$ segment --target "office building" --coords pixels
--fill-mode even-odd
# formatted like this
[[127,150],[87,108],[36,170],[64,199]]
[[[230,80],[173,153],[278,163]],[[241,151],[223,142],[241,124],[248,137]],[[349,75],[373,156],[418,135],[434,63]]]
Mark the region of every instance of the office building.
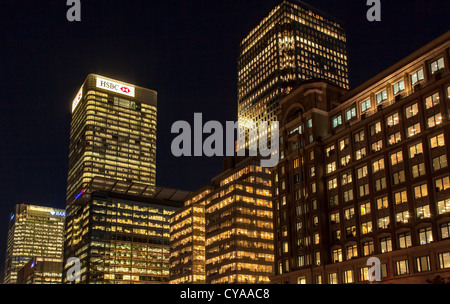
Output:
[[170,220],[170,284],[205,284],[206,277],[205,276],[205,206],[211,200],[212,194],[212,187],[208,186],[193,194],[185,201],[184,206],[173,214]]
[[240,157],[230,157],[224,160],[224,172],[212,179],[212,185],[214,189],[214,193],[210,201],[205,205],[206,223],[206,284],[260,283],[269,283],[269,278],[273,273],[274,256],[273,251],[273,215],[271,199],[271,181],[269,169],[259,167],[260,160],[255,157],[246,158]]
[[63,265],[62,258],[58,261],[54,261],[53,259],[48,259],[40,257],[34,257],[26,264],[20,269],[17,275],[17,284],[62,284],[62,269]]
[[[80,208],[67,216],[64,261],[63,283],[113,284],[160,284],[169,282],[169,240],[170,236],[169,221],[173,213],[183,206],[183,202],[190,193],[183,191],[159,187],[154,188],[150,185],[95,177],[77,197],[71,204]],[[67,273],[72,265],[68,263],[69,259],[74,257],[80,259],[80,281],[70,282]]]
[[329,283],[368,283],[367,260],[371,257],[380,258],[382,283],[421,283],[445,281],[450,275],[450,169],[448,165],[450,134],[449,114],[450,102],[450,32],[447,32],[353,90],[348,92],[327,81],[309,81],[300,85],[280,102],[280,162],[273,170],[275,246],[275,276],[270,279],[274,283]]
[[156,150],[157,92],[98,75],[89,74],[76,96],[72,104],[72,116],[69,153],[69,166],[67,192],[66,201],[70,202],[89,183],[93,177],[103,177],[130,182],[147,184],[155,186],[156,166]]
[[[276,121],[280,100],[285,96],[290,93],[293,88],[303,81],[318,78],[328,80],[338,86],[347,89],[349,88],[347,60],[346,33],[343,25],[327,14],[320,11],[301,1],[293,0],[279,0],[276,5],[241,42],[238,63],[238,118],[247,129],[253,124],[263,121]],[[240,133],[244,132],[241,127]]]
[[40,206],[24,204],[17,204],[14,211],[10,216],[7,241],[4,284],[15,284],[17,281],[17,275],[20,269],[32,259],[36,257],[42,258],[52,262],[61,263],[63,256],[64,234],[65,211],[58,209]]

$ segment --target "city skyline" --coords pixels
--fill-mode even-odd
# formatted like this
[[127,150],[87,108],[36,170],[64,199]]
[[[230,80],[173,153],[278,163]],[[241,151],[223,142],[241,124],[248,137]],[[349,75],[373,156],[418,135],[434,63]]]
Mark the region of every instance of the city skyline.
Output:
[[[65,6],[53,8],[53,4],[29,4],[36,7],[34,15],[27,13],[30,7],[15,7],[14,11],[22,17],[23,22],[13,36],[6,34],[10,48],[2,51],[2,58],[9,58],[10,63],[6,65],[6,71],[17,77],[1,80],[10,95],[11,104],[2,104],[2,113],[12,113],[3,117],[2,134],[6,135],[7,144],[1,148],[2,187],[13,194],[3,197],[0,214],[6,222],[14,204],[25,202],[55,202],[54,207],[63,207],[68,160],[68,138],[70,123],[70,105],[65,101],[73,99],[81,82],[88,73],[97,73],[159,91],[158,120],[157,185],[192,190],[196,190],[207,184],[210,177],[218,174],[222,165],[220,159],[176,159],[170,153],[170,142],[174,136],[170,134],[170,124],[181,119],[190,121],[194,112],[204,112],[209,118],[223,121],[236,119],[236,61],[238,50],[238,43],[250,29],[273,5],[274,1],[264,1],[264,5],[248,13],[248,8],[255,7],[256,0],[245,4],[227,4],[219,0],[216,4],[208,3],[202,12],[184,4],[177,5],[148,3],[132,4],[120,13],[111,8],[104,18],[93,21],[95,10],[100,7],[86,5],[81,25],[69,24],[65,19]],[[427,8],[420,13],[425,15],[420,25],[412,22],[411,30],[400,36],[405,26],[400,20],[397,10],[383,2],[383,21],[379,24],[371,24],[365,18],[367,7],[363,4],[351,14],[341,1],[309,1],[310,4],[334,15],[348,24],[350,84],[353,88],[446,31],[444,13],[435,9],[438,5],[437,1],[428,3],[429,13],[443,14],[442,18],[427,15]],[[169,16],[146,20],[147,30],[138,34],[139,22],[131,22],[139,5],[144,6],[138,20],[142,21],[148,17],[145,13],[166,10],[179,13]],[[120,37],[130,37],[133,47],[119,44],[110,27],[118,26]],[[86,54],[91,48],[96,48],[92,61],[75,48],[84,45]],[[212,21],[223,22],[223,27],[205,30],[205,24]],[[20,47],[34,48],[33,56],[24,52],[12,53]],[[207,15],[204,21],[193,22],[189,16],[195,14],[203,15]],[[44,28],[33,32],[30,26],[42,20]],[[92,32],[93,40],[83,37],[90,27],[98,25]],[[379,34],[383,35],[389,43],[380,46]],[[175,29],[188,21],[180,36]],[[159,48],[144,34],[153,34]],[[246,19],[240,23],[230,22],[229,18]],[[364,26],[360,28],[352,27],[357,23],[351,18],[355,18]],[[367,64],[367,71],[351,68]],[[356,37],[366,37],[372,42],[367,44]],[[206,49],[205,37],[213,46]],[[172,178],[174,170],[180,171],[176,179]],[[8,29],[14,23],[7,17]],[[417,8],[411,8],[410,14],[416,14]],[[0,240],[5,244],[4,231]],[[442,22],[442,27],[436,26],[435,22]],[[4,126],[15,126],[4,131]],[[52,16],[61,14],[60,20]],[[435,27],[426,26],[433,21]],[[180,39],[174,42],[171,35]],[[392,36],[397,36],[397,46]],[[217,77],[206,74],[211,71]],[[184,16],[176,22],[177,16]],[[358,44],[366,44],[366,49]],[[392,56],[382,56],[394,52]],[[224,45],[216,44],[220,40]],[[202,170],[192,170],[198,167]]]

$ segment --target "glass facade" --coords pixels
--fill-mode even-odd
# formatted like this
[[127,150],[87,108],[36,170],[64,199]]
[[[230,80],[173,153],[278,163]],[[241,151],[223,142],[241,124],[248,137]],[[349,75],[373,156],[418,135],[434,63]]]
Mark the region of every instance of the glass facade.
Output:
[[276,114],[279,108],[279,101],[290,92],[299,83],[305,80],[317,78],[325,79],[345,89],[349,89],[346,40],[346,32],[341,24],[325,14],[298,1],[292,0],[283,0],[241,41],[238,63],[238,119],[246,124],[262,121],[277,121]]
[[[11,214],[9,225],[7,244],[4,284],[15,284],[17,281],[17,277],[19,270],[35,257],[45,258],[50,261],[62,263],[63,253],[65,212],[64,210],[32,205],[20,204],[22,205],[16,205],[15,212]],[[58,281],[61,282],[60,276]]]
[[96,75],[89,75],[72,105],[72,119],[71,126],[67,199],[68,203],[96,176],[120,180],[149,184],[155,186],[156,168],[156,150],[157,92],[109,79]]
[[[74,256],[79,258],[81,263],[81,281],[76,283],[103,284],[153,284],[169,282],[169,246],[170,232],[169,221],[174,212],[180,208],[182,203],[169,197],[160,198],[158,194],[147,197],[134,196],[116,191],[105,192],[88,189],[80,199],[83,206],[74,213],[68,216],[67,223],[65,261]],[[160,193],[166,191],[176,195],[177,190],[162,190],[158,186],[155,192]],[[65,276],[64,282],[69,283]],[[67,263],[64,272],[68,270]],[[183,198],[187,195],[183,194]]]

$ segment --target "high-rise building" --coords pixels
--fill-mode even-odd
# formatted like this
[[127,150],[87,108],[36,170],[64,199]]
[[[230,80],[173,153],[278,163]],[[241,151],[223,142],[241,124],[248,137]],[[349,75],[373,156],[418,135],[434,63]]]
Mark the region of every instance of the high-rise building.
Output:
[[72,116],[70,140],[69,168],[66,200],[69,204],[95,176],[103,177],[130,182],[147,184],[155,186],[156,166],[156,134],[157,112],[157,92],[101,76],[90,74],[87,78],[77,94],[72,104]]
[[60,258],[59,261],[54,261],[54,259],[50,259],[39,257],[34,257],[18,271],[17,278],[17,284],[62,284],[62,278],[63,262]]
[[212,184],[215,189],[215,194],[205,207],[206,213],[206,283],[210,284],[235,283],[268,283],[273,273],[274,256],[273,251],[273,215],[271,197],[271,177],[269,169],[259,167],[260,159],[253,157],[248,158],[236,157],[230,157],[225,160],[225,171],[214,178]]
[[277,121],[276,113],[279,109],[279,102],[285,96],[297,85],[303,81],[316,78],[325,79],[345,89],[349,89],[347,59],[346,32],[343,25],[339,21],[301,1],[295,0],[279,0],[277,4],[241,42],[238,63],[238,119],[246,126],[262,121]]
[[193,194],[185,201],[184,206],[172,215],[170,222],[170,284],[205,284],[206,279],[205,274],[205,207],[211,199],[214,194],[210,185]]
[[[183,202],[190,192],[158,187],[154,188],[149,185],[95,177],[85,188],[72,204],[81,207],[75,209],[67,216],[63,279],[63,283],[114,284],[160,284],[169,282],[169,243],[170,233],[169,220],[173,213],[183,206]],[[67,273],[72,265],[68,262],[70,258],[79,258],[81,270],[80,281],[70,282]]]
[[33,205],[22,204],[18,204],[10,217],[8,232],[4,284],[15,284],[17,281],[17,275],[20,269],[32,259],[36,257],[43,258],[49,261],[62,263],[63,256],[64,234],[65,211],[58,209]]
[[196,283],[221,284],[270,283],[269,279],[273,274],[274,255],[273,234],[273,214],[271,200],[271,178],[269,169],[260,167],[260,157],[227,157],[224,163],[224,172],[212,179],[211,184],[188,197],[183,208],[173,214],[171,221],[171,284],[191,284]]
[[370,257],[377,257],[381,263],[381,283],[416,283],[441,282],[450,276],[450,170],[448,165],[450,134],[449,112],[450,104],[450,33],[449,31],[348,93],[328,81],[309,81],[302,84],[280,102],[280,162],[273,172],[275,247],[275,276],[270,279],[274,283],[367,283],[369,279],[367,262]]

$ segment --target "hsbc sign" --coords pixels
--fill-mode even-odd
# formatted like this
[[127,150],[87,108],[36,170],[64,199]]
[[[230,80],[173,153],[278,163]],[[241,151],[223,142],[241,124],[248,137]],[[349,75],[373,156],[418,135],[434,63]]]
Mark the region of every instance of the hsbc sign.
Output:
[[83,89],[82,87],[76,96],[72,104],[72,113],[74,112],[77,106],[81,100],[82,98],[83,93]]
[[115,82],[113,81],[107,80],[97,77],[97,88],[105,89],[106,90],[125,95],[131,97],[135,97],[135,89],[134,87]]

